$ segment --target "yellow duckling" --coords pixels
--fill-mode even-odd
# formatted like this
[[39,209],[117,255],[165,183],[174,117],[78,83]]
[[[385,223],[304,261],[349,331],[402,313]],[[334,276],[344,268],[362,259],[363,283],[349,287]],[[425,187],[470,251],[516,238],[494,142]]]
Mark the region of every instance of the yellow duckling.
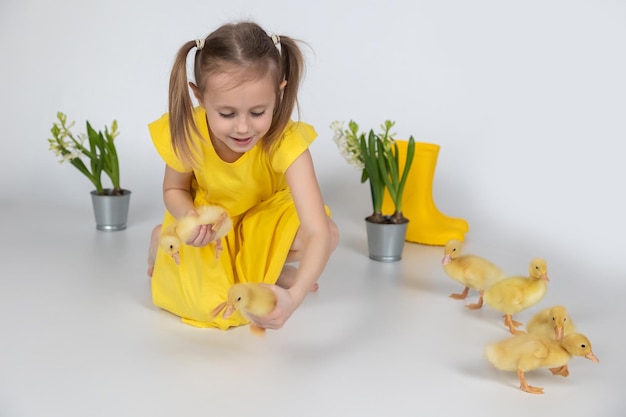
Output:
[[566,335],[577,332],[576,327],[571,319],[566,308],[560,305],[550,307],[546,308],[537,313],[528,323],[526,327],[528,332],[534,334],[541,336],[550,336],[559,341]]
[[485,259],[475,255],[461,255],[461,242],[457,240],[449,240],[444,247],[444,256],[442,260],[443,271],[451,278],[465,286],[463,292],[459,294],[454,293],[449,296],[455,299],[466,299],[470,288],[477,290],[479,294],[479,298],[477,304],[469,304],[465,307],[472,309],[480,309],[483,304],[483,299],[484,291],[498,281],[505,277],[504,272],[497,266]]
[[[537,313],[529,322],[526,327],[528,333],[543,337],[552,338],[559,342],[563,337],[577,332],[576,327],[570,317],[567,310],[564,306],[557,305],[555,306],[546,308]],[[557,369],[551,369],[552,373],[564,376],[569,376],[569,370],[567,364]]]
[[159,239],[159,243],[162,249],[171,256],[177,264],[180,262],[179,253],[181,244],[188,241],[197,225],[210,224],[216,233],[215,244],[216,257],[218,257],[223,249],[221,242],[221,238],[225,236],[233,227],[232,220],[224,208],[217,205],[205,205],[196,207],[197,216],[188,215],[180,219],[163,231]]
[[[250,320],[249,315],[262,317],[272,312],[276,305],[277,300],[273,291],[267,286],[259,284],[249,283],[237,283],[230,288],[227,296],[227,300],[216,307],[212,313],[212,317],[215,317],[223,311],[223,317],[228,319],[237,309],[241,312],[243,316]],[[265,335],[265,329],[256,325],[251,322],[250,327],[251,332],[256,335],[261,336]]]
[[547,283],[549,280],[547,273],[547,264],[545,260],[541,258],[535,258],[531,260],[529,268],[530,277],[517,276],[509,277],[497,282],[485,291],[484,296],[484,301],[492,308],[505,314],[504,319],[504,323],[512,334],[522,334],[526,332],[515,329],[523,324],[513,320],[512,316],[538,303],[545,295],[547,291]]
[[581,356],[598,363],[598,359],[593,352],[591,345],[587,337],[579,333],[573,333],[566,336],[559,342],[549,337],[544,337],[532,334],[528,334],[513,336],[496,343],[488,345],[485,350],[485,355],[488,361],[498,369],[506,371],[516,371],[520,382],[520,387],[523,391],[535,394],[543,394],[543,388],[530,386],[525,379],[524,372],[540,368],[546,367],[555,373],[569,362],[572,356]]

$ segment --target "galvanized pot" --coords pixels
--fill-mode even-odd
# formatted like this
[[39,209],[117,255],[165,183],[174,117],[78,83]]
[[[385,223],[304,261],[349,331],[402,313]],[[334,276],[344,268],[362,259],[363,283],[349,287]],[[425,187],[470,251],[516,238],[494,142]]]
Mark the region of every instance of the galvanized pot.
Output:
[[371,222],[365,219],[368,243],[369,257],[374,260],[384,262],[395,262],[401,260],[403,250],[404,246],[408,222],[402,224],[380,223]]
[[[131,191],[127,190],[122,190],[122,195],[104,194],[99,194],[94,189],[91,194],[96,225],[96,229],[102,231],[117,231],[126,229],[129,209]],[[111,191],[106,188],[105,192],[109,193]]]

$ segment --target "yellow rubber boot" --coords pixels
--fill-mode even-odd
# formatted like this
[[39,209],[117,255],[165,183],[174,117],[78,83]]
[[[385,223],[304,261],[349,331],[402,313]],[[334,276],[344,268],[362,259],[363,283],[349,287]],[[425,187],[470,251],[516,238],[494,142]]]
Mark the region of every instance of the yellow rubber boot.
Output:
[[[415,142],[415,154],[404,190],[402,205],[403,215],[409,219],[406,235],[406,241],[430,245],[443,245],[452,238],[462,242],[469,227],[466,220],[448,216],[440,212],[434,203],[432,191],[434,174],[440,146],[435,144]],[[406,156],[408,141],[396,140],[398,145],[400,165],[400,173],[402,173]],[[395,207],[386,189],[383,201],[383,214],[392,213]]]

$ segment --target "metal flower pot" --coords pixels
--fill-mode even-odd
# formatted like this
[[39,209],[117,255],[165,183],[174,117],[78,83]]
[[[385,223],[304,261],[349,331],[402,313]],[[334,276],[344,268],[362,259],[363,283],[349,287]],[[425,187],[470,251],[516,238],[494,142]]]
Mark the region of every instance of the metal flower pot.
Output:
[[395,262],[401,260],[403,250],[404,246],[408,222],[403,224],[379,223],[371,222],[365,219],[368,243],[369,257],[374,260],[384,262]]
[[[96,229],[102,231],[117,231],[126,229],[130,200],[131,191],[127,190],[122,190],[122,195],[104,194],[99,194],[94,189],[91,194],[96,225]],[[107,188],[105,192],[111,192]]]

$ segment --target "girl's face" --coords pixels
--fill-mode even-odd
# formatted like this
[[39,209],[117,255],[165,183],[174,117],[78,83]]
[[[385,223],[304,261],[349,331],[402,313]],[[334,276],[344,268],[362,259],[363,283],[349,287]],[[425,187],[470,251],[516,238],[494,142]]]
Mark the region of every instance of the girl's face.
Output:
[[275,91],[272,81],[269,76],[256,80],[247,80],[242,82],[233,75],[225,73],[220,73],[207,78],[204,94],[200,95],[197,87],[193,86],[193,90],[200,104],[206,111],[208,124],[212,143],[218,155],[227,162],[234,162],[244,153],[253,148],[269,130],[275,104]]

